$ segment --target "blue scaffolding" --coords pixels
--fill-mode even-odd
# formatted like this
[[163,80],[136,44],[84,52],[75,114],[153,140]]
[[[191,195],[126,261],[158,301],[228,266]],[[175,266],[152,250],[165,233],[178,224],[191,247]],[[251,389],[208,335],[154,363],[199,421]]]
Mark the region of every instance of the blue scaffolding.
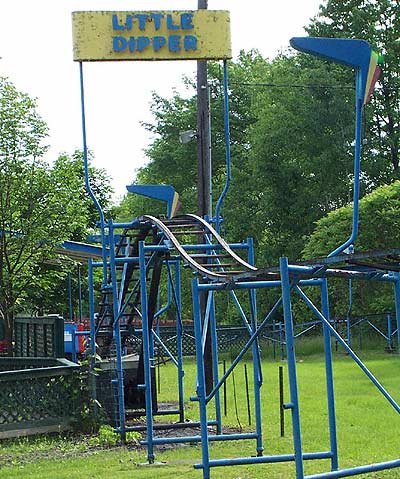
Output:
[[[400,406],[351,348],[349,344],[333,327],[329,312],[328,279],[333,277],[390,283],[394,290],[397,332],[400,324],[400,274],[397,269],[349,266],[349,258],[357,258],[354,248],[358,227],[362,109],[376,77],[378,58],[367,42],[356,40],[307,38],[293,38],[290,43],[297,49],[353,67],[356,71],[356,127],[354,165],[353,226],[350,238],[324,258],[301,264],[290,264],[287,258],[281,258],[279,268],[255,268],[252,242],[227,244],[219,234],[220,210],[230,181],[229,114],[227,99],[227,69],[224,61],[225,120],[227,147],[227,184],[217,204],[216,216],[213,220],[216,229],[207,221],[195,215],[172,216],[173,207],[169,207],[167,218],[161,219],[147,214],[129,223],[117,224],[111,220],[107,223],[91,190],[88,178],[82,67],[80,62],[83,134],[86,186],[99,210],[103,259],[100,263],[89,262],[89,279],[93,285],[93,267],[103,267],[102,305],[96,323],[94,312],[94,298],[92,292],[90,312],[92,356],[96,354],[95,343],[103,327],[109,330],[105,345],[114,344],[116,359],[116,377],[112,380],[117,400],[117,418],[116,429],[124,440],[127,431],[134,429],[126,423],[124,355],[124,339],[134,331],[141,336],[142,347],[140,356],[141,370],[136,386],[144,395],[144,405],[147,457],[149,464],[155,461],[154,446],[161,444],[188,442],[201,443],[202,460],[193,467],[202,470],[203,478],[210,479],[212,467],[248,464],[291,462],[295,463],[296,479],[332,479],[400,467],[400,459],[342,469],[339,465],[331,339],[337,341],[383,395],[396,412],[400,414]],[[180,266],[183,262],[197,275],[192,281],[192,297],[195,332],[197,374],[196,395],[190,399],[199,404],[199,435],[167,437],[154,436],[158,426],[153,420],[157,410],[154,387],[155,344],[162,348],[178,369],[178,410],[164,414],[179,414],[179,424],[184,425],[181,286]],[[302,300],[322,326],[324,340],[329,447],[317,452],[307,452],[303,450],[292,302],[294,295]],[[284,406],[291,414],[294,447],[292,452],[281,455],[264,455],[262,430],[261,393],[263,378],[260,356],[259,339],[266,324],[272,322],[276,313],[282,308],[284,317],[284,332],[288,369],[290,399]],[[255,428],[253,432],[227,434],[223,431],[220,390],[244,356],[250,352],[253,366]],[[218,370],[216,296],[221,291],[231,296],[248,332],[247,342],[221,377]],[[155,320],[163,311],[156,306],[162,267],[167,268],[169,305],[174,304],[176,315],[177,354],[173,355],[157,333]],[[255,441],[255,456],[215,459],[211,457],[210,442],[242,439]],[[259,289],[277,290],[275,304],[267,314],[257,311],[257,293]],[[209,332],[212,340],[213,388],[207,393],[205,377],[205,342]],[[304,474],[304,460],[330,459],[330,471],[311,475]],[[319,289],[322,307],[317,307],[304,291],[305,286]],[[171,191],[161,199],[174,202],[175,195]],[[246,304],[239,298],[238,291],[246,291]],[[241,249],[247,253],[246,261],[235,251]],[[209,426],[215,427],[215,433],[210,432]]]

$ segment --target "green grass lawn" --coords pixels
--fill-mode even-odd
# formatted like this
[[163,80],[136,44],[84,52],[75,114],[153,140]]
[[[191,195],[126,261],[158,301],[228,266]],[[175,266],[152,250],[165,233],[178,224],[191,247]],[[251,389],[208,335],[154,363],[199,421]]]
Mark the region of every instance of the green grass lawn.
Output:
[[[200,445],[181,445],[156,452],[156,460],[159,464],[151,466],[145,465],[147,451],[143,448],[118,448],[104,449],[87,447],[87,440],[74,439],[47,438],[34,441],[6,442],[0,445],[0,479],[73,479],[80,478],[95,479],[154,478],[202,478],[202,472],[193,469],[193,463],[201,461]],[[339,463],[341,468],[395,459],[400,457],[400,445],[399,436],[400,416],[377,390],[353,361],[346,355],[336,353],[334,365],[337,421],[338,425]],[[329,450],[324,364],[321,355],[299,356],[297,366],[298,370],[303,448],[304,452],[323,451]],[[290,411],[286,412],[286,433],[284,438],[280,438],[278,374],[279,365],[283,365],[285,370],[285,400],[289,401],[285,362],[266,359],[263,363],[264,384],[262,389],[264,446],[266,455],[293,453],[293,444],[291,436]],[[250,431],[254,425],[254,417],[249,427],[245,388],[243,363],[235,371],[235,391],[231,377],[227,384],[228,409],[223,421],[226,426]],[[293,463],[212,468],[212,478],[219,479],[287,479],[295,477]],[[363,355],[368,367],[382,383],[395,400],[400,401],[400,357],[371,352]],[[255,455],[255,441],[228,441],[211,444],[211,458],[241,457]],[[160,371],[162,378],[158,401],[174,401],[176,386],[174,366],[169,363],[162,366]],[[185,375],[185,388],[187,397],[193,395],[195,388],[195,369],[193,360],[186,360]],[[306,474],[329,471],[329,461],[306,461],[305,468]],[[372,479],[400,479],[400,469],[367,474],[361,477]],[[188,419],[197,420],[197,405],[188,401],[186,410]],[[252,390],[252,367],[248,362],[249,376]]]

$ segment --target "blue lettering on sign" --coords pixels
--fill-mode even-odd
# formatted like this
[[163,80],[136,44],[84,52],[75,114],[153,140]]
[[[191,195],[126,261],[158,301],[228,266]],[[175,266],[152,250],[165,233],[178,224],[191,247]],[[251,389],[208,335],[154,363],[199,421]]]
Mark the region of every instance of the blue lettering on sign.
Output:
[[198,41],[197,37],[191,35],[187,35],[182,38],[180,35],[170,35],[169,37],[157,36],[151,38],[146,36],[124,38],[123,36],[116,36],[112,38],[112,48],[114,52],[125,52],[128,48],[131,53],[136,51],[140,53],[150,46],[152,46],[154,52],[158,52],[166,46],[168,45],[168,51],[176,53],[182,51],[182,46],[181,42],[183,39],[183,48],[186,52],[191,51],[196,51],[198,48]]
[[181,15],[181,27],[184,31],[185,30],[193,29],[194,27],[192,23],[193,19],[193,14],[191,13],[184,13],[182,14]]
[[175,24],[174,25],[173,16],[170,14],[168,14],[167,17],[167,29],[170,30],[179,30],[180,28],[180,26]]
[[157,36],[153,38],[153,48],[155,52],[158,52],[162,47],[166,45],[166,38],[161,36]]
[[131,15],[127,15],[126,18],[126,28],[128,31],[132,30],[133,26],[133,16]]
[[184,38],[184,47],[185,51],[187,51],[191,50],[196,51],[197,49],[197,37],[190,35],[186,35]]
[[112,24],[113,30],[124,30],[125,28],[124,26],[119,24],[118,16],[114,14],[113,16],[112,14]]
[[[128,13],[125,17],[125,25],[121,22],[116,14],[112,14],[112,26],[113,30],[120,31],[126,30],[131,31],[133,28],[133,19],[137,19],[139,30],[144,31],[146,28],[146,21],[154,22],[154,27],[157,32],[161,27],[161,21],[165,18],[165,14],[157,13],[146,14],[144,13],[139,13],[134,15]],[[181,13],[179,23],[174,23],[174,19],[172,14],[166,14],[166,26],[169,31],[184,30],[191,30],[194,28],[193,23],[193,13]]]
[[168,43],[169,51],[173,52],[177,52],[181,51],[180,41],[181,37],[178,35],[170,35],[168,38]]
[[157,31],[160,29],[161,25],[161,19],[164,18],[164,15],[159,13],[153,13],[152,12],[151,17],[154,21],[155,30]]
[[146,21],[148,17],[149,19],[149,15],[145,14],[137,14],[133,16],[139,20],[139,29],[142,31],[144,31],[146,27]]
[[140,52],[141,52],[151,44],[151,42],[150,38],[145,36],[140,36],[142,37],[138,37],[137,42],[137,51]]
[[113,47],[113,51],[117,52],[121,52],[125,50],[127,47],[127,43],[128,43],[126,38],[119,36],[117,36],[112,38]]

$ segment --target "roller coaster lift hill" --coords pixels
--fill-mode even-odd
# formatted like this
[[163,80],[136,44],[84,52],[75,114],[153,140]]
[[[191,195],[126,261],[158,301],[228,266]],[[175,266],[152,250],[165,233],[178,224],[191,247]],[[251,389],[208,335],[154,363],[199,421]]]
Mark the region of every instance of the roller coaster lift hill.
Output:
[[[212,468],[234,465],[294,462],[296,479],[332,479],[400,467],[400,459],[340,469],[339,465],[331,343],[332,337],[342,346],[399,415],[400,406],[333,327],[329,317],[328,278],[334,277],[392,283],[394,291],[398,340],[400,345],[400,277],[397,268],[356,267],[354,245],[357,238],[361,147],[361,121],[363,106],[368,100],[379,74],[380,58],[364,40],[315,38],[292,38],[290,44],[297,50],[354,68],[356,73],[356,111],[352,232],[349,238],[325,258],[290,265],[287,258],[281,258],[278,268],[255,268],[252,241],[228,244],[220,235],[221,209],[230,183],[230,147],[227,60],[231,58],[229,12],[200,10],[177,12],[73,12],[74,60],[79,62],[81,93],[82,125],[86,188],[99,213],[102,248],[102,261],[89,260],[90,346],[92,359],[98,354],[115,362],[115,373],[109,380],[114,396],[115,429],[124,441],[127,432],[136,428],[127,421],[132,416],[145,416],[145,439],[141,442],[147,447],[147,460],[151,465],[155,460],[154,449],[156,445],[187,442],[201,444],[202,459],[194,468],[202,470],[203,479],[210,479]],[[172,187],[164,185],[132,185],[127,187],[130,192],[166,201],[168,211],[165,219],[146,214],[126,223],[106,222],[101,207],[90,186],[87,152],[83,63],[89,61],[177,60],[223,60],[224,106],[227,180],[216,207],[215,216],[211,221],[192,214],[176,215],[178,196]],[[292,294],[300,297],[323,326],[329,444],[320,452],[303,451],[292,308]],[[258,340],[263,329],[278,310],[283,310],[290,398],[284,407],[292,413],[293,451],[280,455],[265,455],[262,430],[261,393],[263,378]],[[180,418],[173,426],[177,431],[185,426],[182,340],[181,263],[193,270],[192,295],[195,335],[197,376],[195,394],[191,399],[199,405],[199,433],[191,436],[168,436],[162,431],[172,426],[153,422],[156,415],[176,415]],[[253,364],[254,432],[224,432],[219,392],[245,354],[251,354]],[[217,294],[227,294],[233,301],[248,333],[248,340],[221,377],[218,369],[217,315]],[[172,411],[159,409],[154,384],[155,352],[157,348],[167,355],[177,369],[178,387],[178,408]],[[176,313],[176,355],[172,353],[157,333],[156,320],[167,308],[158,309],[157,301],[163,267],[168,279],[168,305],[173,304]],[[247,439],[255,442],[255,456],[215,459],[211,457],[210,442]],[[126,370],[126,350],[132,336],[140,337],[141,345],[136,375],[133,379]],[[205,340],[208,330],[212,336],[213,390],[206,392],[204,365]],[[269,312],[257,311],[257,290],[266,288],[277,292],[276,302]],[[93,283],[93,268],[101,268],[103,272],[102,301],[95,315]],[[304,460],[329,459],[330,471],[311,475],[304,474]],[[321,308],[316,307],[303,290],[304,285],[320,289]],[[132,412],[130,399],[127,395],[127,383],[137,396],[140,410]],[[244,250],[247,260],[242,259],[237,250]],[[200,297],[205,299],[206,308],[200,308]],[[237,294],[242,289],[247,295]]]

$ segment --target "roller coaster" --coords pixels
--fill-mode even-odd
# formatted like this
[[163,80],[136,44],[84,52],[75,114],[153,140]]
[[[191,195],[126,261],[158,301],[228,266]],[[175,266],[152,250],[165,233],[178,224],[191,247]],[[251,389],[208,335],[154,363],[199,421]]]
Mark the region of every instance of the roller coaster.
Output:
[[[202,470],[204,479],[210,479],[212,467],[248,464],[295,462],[296,479],[330,479],[400,467],[400,459],[344,469],[339,469],[331,343],[332,337],[342,346],[396,411],[400,414],[400,406],[333,327],[330,320],[328,294],[328,277],[337,277],[385,282],[393,285],[395,299],[397,327],[400,331],[400,286],[399,263],[400,251],[380,252],[370,256],[347,254],[357,238],[359,191],[362,106],[369,97],[377,77],[378,57],[366,42],[358,40],[303,38],[294,38],[290,43],[298,50],[353,67],[356,71],[356,128],[354,170],[353,225],[351,237],[326,257],[306,263],[289,264],[288,258],[282,258],[277,268],[255,268],[252,241],[228,244],[211,224],[220,224],[219,212],[211,222],[192,214],[173,216],[171,206],[165,218],[145,215],[127,223],[105,222],[101,209],[90,187],[88,176],[82,61],[80,63],[83,136],[86,188],[99,210],[102,247],[102,262],[89,261],[90,305],[90,337],[91,357],[95,358],[97,353],[115,359],[115,373],[109,383],[115,395],[115,429],[124,441],[126,433],[138,427],[128,423],[126,376],[124,358],[127,342],[133,335],[139,335],[141,343],[136,377],[130,393],[142,396],[140,415],[145,416],[145,437],[142,442],[147,448],[147,460],[151,465],[155,461],[154,446],[181,442],[201,443],[202,461],[193,467]],[[298,296],[322,324],[325,354],[329,449],[317,452],[304,452],[301,431],[292,306],[293,295]],[[258,340],[264,327],[279,310],[283,310],[290,395],[290,400],[284,407],[291,411],[294,452],[273,456],[264,455],[260,394],[263,378]],[[162,430],[163,425],[154,422],[155,415],[180,414],[175,428],[185,427],[184,412],[182,342],[181,265],[188,267],[194,274],[192,281],[192,310],[195,332],[197,377],[195,395],[190,399],[199,405],[199,434],[188,436],[154,435],[155,430]],[[223,430],[220,400],[220,390],[239,362],[250,351],[253,363],[254,405],[255,426],[253,432],[228,433]],[[221,291],[230,295],[248,332],[248,340],[221,377],[218,370],[216,295]],[[156,402],[154,384],[155,344],[165,352],[178,369],[178,410],[160,411]],[[157,334],[153,324],[160,311],[157,301],[164,266],[167,272],[168,291],[173,299],[176,321],[177,356],[173,355]],[[256,441],[255,456],[218,459],[211,458],[210,442],[242,439]],[[259,319],[256,292],[260,289],[278,290],[275,305]],[[95,315],[92,270],[96,267],[104,269],[99,312]],[[330,471],[312,475],[304,475],[304,460],[329,459]],[[211,336],[212,388],[206,386],[206,337]],[[304,286],[317,288],[321,296],[321,308],[316,306],[304,290]],[[246,307],[236,292],[241,290],[247,293]],[[226,63],[224,58],[224,92],[227,92]],[[238,251],[245,252],[245,260]]]

